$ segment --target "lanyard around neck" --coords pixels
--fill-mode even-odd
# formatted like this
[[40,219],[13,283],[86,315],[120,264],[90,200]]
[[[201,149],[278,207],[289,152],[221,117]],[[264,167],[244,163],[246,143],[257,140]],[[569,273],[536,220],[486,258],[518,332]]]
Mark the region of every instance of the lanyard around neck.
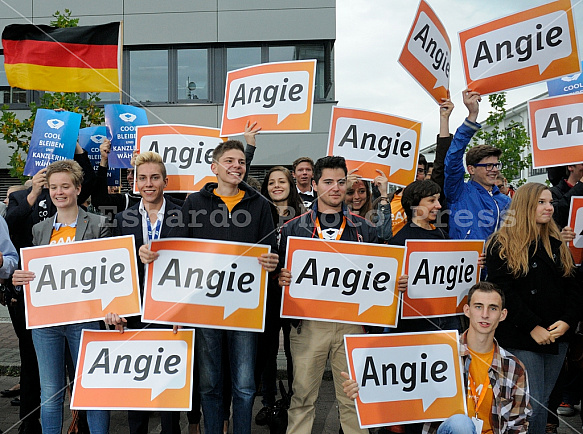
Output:
[[146,212],[147,233],[148,235],[148,242],[150,242],[154,240],[158,240],[160,237],[161,223],[162,223],[160,218],[157,219],[154,229],[152,229],[152,227],[150,219],[148,213]]
[[[341,237],[346,225],[346,219],[344,216],[343,219],[340,229],[339,229],[335,239],[339,241]],[[323,240],[323,233],[321,228],[320,223],[318,218],[316,218],[315,224],[319,238]]]

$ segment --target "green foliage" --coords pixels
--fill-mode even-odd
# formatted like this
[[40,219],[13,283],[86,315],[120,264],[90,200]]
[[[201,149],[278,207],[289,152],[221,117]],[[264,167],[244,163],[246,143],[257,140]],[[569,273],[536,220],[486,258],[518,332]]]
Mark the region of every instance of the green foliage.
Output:
[[[57,92],[53,93],[45,92],[41,97],[39,106],[33,102],[29,105],[30,113],[29,118],[19,119],[15,112],[10,111],[7,105],[2,106],[0,110],[2,114],[0,118],[0,137],[6,141],[8,145],[13,151],[9,161],[10,175],[23,181],[28,178],[23,175],[24,168],[32,134],[36,113],[39,108],[50,109],[61,108],[68,111],[82,114],[81,128],[104,123],[104,110],[96,105],[100,100],[98,93],[88,93],[84,99],[80,93],[63,93]],[[64,15],[58,11],[54,14],[55,20],[50,24],[57,27],[76,27],[79,19],[70,18],[71,12],[66,8]]]
[[489,131],[481,130],[477,132],[473,139],[473,146],[482,143],[494,146],[502,150],[502,155],[500,160],[503,164],[502,174],[506,177],[509,182],[516,181],[516,185],[522,185],[527,179],[519,179],[523,169],[530,167],[532,159],[530,152],[525,158],[523,155],[524,151],[528,149],[530,139],[525,127],[522,123],[513,121],[505,127],[503,122],[506,118],[506,94],[503,92],[496,94],[491,94],[488,98],[492,108],[485,122],[487,126],[491,127]]
[[78,26],[79,18],[71,18],[71,11],[65,8],[64,13],[57,11],[53,14],[54,20],[50,21],[50,26],[61,28],[74,27]]

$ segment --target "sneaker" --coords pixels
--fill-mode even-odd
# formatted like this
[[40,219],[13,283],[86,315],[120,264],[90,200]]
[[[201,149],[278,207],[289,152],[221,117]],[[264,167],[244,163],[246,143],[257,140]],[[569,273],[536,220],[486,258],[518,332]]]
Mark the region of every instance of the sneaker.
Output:
[[272,408],[268,406],[264,406],[257,414],[255,418],[255,423],[259,426],[264,426],[268,424],[271,417],[272,409]]
[[558,433],[558,424],[548,423],[546,425],[545,433]]
[[574,415],[575,414],[575,410],[573,405],[564,402],[563,401],[557,409],[557,412],[559,415],[569,417]]

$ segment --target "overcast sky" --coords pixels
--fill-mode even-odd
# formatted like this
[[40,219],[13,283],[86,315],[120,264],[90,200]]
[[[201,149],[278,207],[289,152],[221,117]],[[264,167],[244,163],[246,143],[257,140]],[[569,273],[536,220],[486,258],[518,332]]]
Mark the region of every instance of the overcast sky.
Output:
[[[335,95],[340,106],[383,112],[423,122],[421,148],[434,143],[439,125],[438,105],[399,64],[398,59],[419,5],[417,0],[337,0],[337,37],[335,45]],[[452,46],[450,89],[455,108],[450,121],[452,134],[467,115],[467,111],[461,99],[461,92],[466,86],[461,62],[458,32],[465,30],[495,19],[532,8],[550,2],[541,0],[426,0],[442,22],[449,35]],[[507,91],[508,108],[547,91],[546,83],[542,83]],[[583,0],[571,0],[578,34],[579,59],[583,61]],[[489,110],[487,98],[483,98],[479,120],[485,119]]]

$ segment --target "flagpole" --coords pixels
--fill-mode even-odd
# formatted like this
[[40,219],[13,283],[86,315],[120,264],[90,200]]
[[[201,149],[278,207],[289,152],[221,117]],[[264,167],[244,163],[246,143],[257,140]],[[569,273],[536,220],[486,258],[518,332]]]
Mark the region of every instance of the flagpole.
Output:
[[120,35],[121,47],[119,55],[119,62],[120,66],[119,73],[119,101],[121,105],[122,103],[123,83],[123,20],[121,20],[120,25]]

